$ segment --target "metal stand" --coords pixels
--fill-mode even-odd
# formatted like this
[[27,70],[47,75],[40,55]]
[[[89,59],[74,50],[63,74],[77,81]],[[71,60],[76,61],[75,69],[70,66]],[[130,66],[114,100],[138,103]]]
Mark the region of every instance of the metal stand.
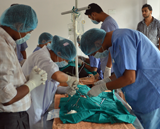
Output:
[[[60,13],[63,15],[73,13],[73,21],[74,35],[74,42],[76,49],[77,51],[78,49],[77,38],[76,29],[77,31],[76,20],[76,13],[74,12],[83,11],[81,10],[85,10],[89,7],[77,8],[78,4],[78,0],[75,0],[75,8],[72,10]],[[76,68],[75,72],[76,70],[76,77],[79,78],[78,65],[78,56],[76,56],[75,61],[75,67],[76,65],[75,70]]]

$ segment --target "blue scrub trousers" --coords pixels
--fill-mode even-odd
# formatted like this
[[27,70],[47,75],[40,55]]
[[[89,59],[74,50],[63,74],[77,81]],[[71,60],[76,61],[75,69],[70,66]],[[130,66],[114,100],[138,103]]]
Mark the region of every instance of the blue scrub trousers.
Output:
[[160,112],[160,108],[157,109],[145,114],[134,112],[136,116],[137,116],[144,128],[145,129],[160,129],[160,118],[159,120]]

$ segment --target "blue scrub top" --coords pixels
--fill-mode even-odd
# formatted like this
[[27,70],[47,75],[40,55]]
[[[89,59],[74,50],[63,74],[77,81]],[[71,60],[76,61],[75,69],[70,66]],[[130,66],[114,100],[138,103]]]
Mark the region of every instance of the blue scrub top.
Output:
[[119,28],[119,27],[116,21],[110,16],[108,16],[103,22],[101,26],[101,29],[105,30],[106,34],[107,33]]
[[93,56],[89,56],[90,64],[91,67],[96,67],[97,68],[97,72],[99,75],[99,79],[103,79],[103,74],[101,69],[101,65],[100,58],[96,58]]
[[25,51],[28,46],[26,42],[25,42],[21,44],[16,44],[17,55],[18,57],[19,62],[21,62],[23,60],[23,56],[21,52],[21,51]]
[[[101,29],[105,30],[106,33],[113,31],[119,28],[119,27],[116,21],[110,16],[108,16],[104,21],[101,26]],[[108,58],[108,56],[104,58],[101,58],[101,68],[104,74],[104,72],[107,64]],[[113,67],[111,70],[111,73],[114,72]]]
[[110,49],[114,71],[117,78],[121,77],[125,71],[126,70],[135,70],[136,72],[136,78],[135,83],[132,84],[124,87],[122,90],[124,93],[127,101],[131,106],[133,110],[133,111],[141,113],[147,113],[152,111],[160,107],[160,82],[159,84],[160,76],[160,53],[158,49],[155,46],[145,35],[140,32],[134,30],[126,29],[118,29],[113,32],[112,37],[112,47],[110,47]]
[[38,50],[42,48],[38,46],[34,49],[33,53],[34,52]]

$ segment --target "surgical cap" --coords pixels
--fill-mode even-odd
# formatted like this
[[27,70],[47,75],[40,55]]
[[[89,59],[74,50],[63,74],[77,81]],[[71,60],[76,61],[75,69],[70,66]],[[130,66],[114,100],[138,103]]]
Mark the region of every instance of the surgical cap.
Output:
[[51,41],[53,37],[52,35],[46,32],[42,33],[39,37],[39,39],[38,43],[41,44],[45,44]]
[[6,10],[4,12],[1,16],[0,19],[0,25],[9,27],[14,30],[18,32],[25,33],[23,32],[28,32],[33,30],[37,27],[38,21],[37,16],[35,12],[30,6],[24,5],[18,4],[20,5],[15,5],[10,7]]
[[99,50],[102,46],[106,33],[105,31],[101,29],[94,28],[92,29],[91,29],[85,32],[82,36],[80,43],[80,47],[84,54],[89,55]]
[[52,50],[55,54],[63,59],[68,60],[70,61],[74,59],[76,55],[76,49],[72,41],[69,40],[56,35],[52,38],[52,40],[51,44],[48,44],[47,47]]

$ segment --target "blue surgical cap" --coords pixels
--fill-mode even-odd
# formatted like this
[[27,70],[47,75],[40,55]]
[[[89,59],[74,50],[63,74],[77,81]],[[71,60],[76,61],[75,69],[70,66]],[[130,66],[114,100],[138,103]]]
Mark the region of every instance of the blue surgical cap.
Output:
[[18,4],[20,5],[15,5],[10,7],[6,10],[4,12],[1,16],[0,19],[0,25],[9,27],[14,30],[18,32],[25,33],[23,32],[28,32],[33,30],[37,27],[38,21],[37,16],[35,12],[30,6],[24,5]]
[[39,36],[39,40],[38,43],[41,44],[45,44],[51,41],[53,37],[50,33],[45,32],[43,33]]
[[91,29],[85,32],[82,36],[80,43],[80,47],[84,54],[89,55],[99,50],[102,46],[103,42],[105,38],[106,33],[105,31],[101,29],[94,28],[92,29]]
[[52,40],[51,44],[48,44],[47,47],[55,53],[55,54],[63,59],[71,61],[72,60],[76,57],[76,49],[72,41],[69,40],[56,35],[52,38]]

